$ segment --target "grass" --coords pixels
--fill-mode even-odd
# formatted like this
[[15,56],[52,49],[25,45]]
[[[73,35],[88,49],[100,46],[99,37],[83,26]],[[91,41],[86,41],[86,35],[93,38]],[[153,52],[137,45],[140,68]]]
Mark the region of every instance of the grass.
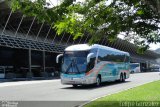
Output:
[[[140,103],[141,102],[148,102],[148,103],[152,101],[155,102],[159,103],[159,104],[154,106],[159,107],[160,107],[160,81],[153,81],[155,82],[148,83],[141,86],[136,87],[125,91],[123,91],[119,93],[114,94],[98,99],[84,106],[85,107],[121,107],[119,106],[124,107],[135,107],[136,102]],[[131,102],[126,104],[130,104],[130,106],[128,105],[121,105],[124,104],[124,102]],[[137,107],[142,107],[142,106],[144,107],[144,105],[139,106]]]

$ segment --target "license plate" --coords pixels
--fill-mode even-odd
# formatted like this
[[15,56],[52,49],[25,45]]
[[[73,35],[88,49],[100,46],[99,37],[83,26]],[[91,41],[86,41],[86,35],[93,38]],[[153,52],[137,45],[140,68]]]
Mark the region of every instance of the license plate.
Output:
[[75,83],[75,81],[68,81],[71,83]]

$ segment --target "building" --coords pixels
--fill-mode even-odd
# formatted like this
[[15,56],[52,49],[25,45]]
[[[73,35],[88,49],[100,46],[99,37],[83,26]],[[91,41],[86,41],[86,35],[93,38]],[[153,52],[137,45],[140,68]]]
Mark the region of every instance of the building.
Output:
[[[45,78],[58,76],[58,72],[56,75],[56,71],[60,71],[60,65],[56,63],[56,58],[57,54],[62,53],[65,47],[70,46],[68,45],[83,43],[87,43],[89,39],[89,36],[87,35],[74,41],[72,38],[72,36],[65,33],[60,36],[58,36],[52,28],[44,22],[45,23],[39,23],[36,18],[37,17],[25,17],[22,13],[18,12],[12,12],[10,8],[7,5],[4,0],[0,0],[0,20],[1,18],[0,25],[0,78],[11,78],[9,79],[18,78]],[[145,54],[141,55],[136,53],[136,51],[137,47],[130,43],[126,41],[119,39],[113,43],[111,43],[105,39],[103,39],[98,43],[100,44],[119,49],[120,50],[126,51],[130,53],[132,57],[131,61],[141,63],[141,64],[144,68],[148,68],[149,67],[149,63],[154,63],[156,59],[160,57],[160,55],[151,51],[147,51]]]

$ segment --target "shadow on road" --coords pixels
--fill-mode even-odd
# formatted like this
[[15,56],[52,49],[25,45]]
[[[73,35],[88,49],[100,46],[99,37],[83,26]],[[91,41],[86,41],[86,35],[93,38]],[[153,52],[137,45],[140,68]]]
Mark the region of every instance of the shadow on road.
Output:
[[[131,81],[120,82],[114,81],[116,82],[104,82],[100,84],[102,85],[98,86],[98,87],[93,84],[94,85],[80,85],[76,87],[71,86],[62,88],[60,89],[72,89],[85,90],[87,89],[90,90],[101,88],[114,85],[123,84],[130,82]],[[67,86],[67,85],[66,84],[66,86]]]

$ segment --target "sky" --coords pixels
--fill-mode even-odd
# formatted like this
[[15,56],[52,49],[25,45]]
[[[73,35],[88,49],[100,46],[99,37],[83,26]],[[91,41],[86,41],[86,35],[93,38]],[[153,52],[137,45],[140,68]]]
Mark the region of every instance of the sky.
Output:
[[[149,45],[151,47],[148,49],[152,50],[155,50],[159,48],[160,48],[160,43],[154,44],[153,43]],[[47,0],[50,4],[51,2],[51,5],[57,5],[57,2],[59,5],[61,0]],[[108,0],[106,3],[106,5],[110,4],[112,0]],[[86,0],[84,0],[77,0],[77,2],[82,2]],[[119,38],[124,39],[122,38],[125,38],[120,36]],[[53,6],[51,6],[51,7],[52,7]]]
[[160,48],[160,43],[156,43],[158,44],[150,44],[150,50],[155,50],[159,48]]

